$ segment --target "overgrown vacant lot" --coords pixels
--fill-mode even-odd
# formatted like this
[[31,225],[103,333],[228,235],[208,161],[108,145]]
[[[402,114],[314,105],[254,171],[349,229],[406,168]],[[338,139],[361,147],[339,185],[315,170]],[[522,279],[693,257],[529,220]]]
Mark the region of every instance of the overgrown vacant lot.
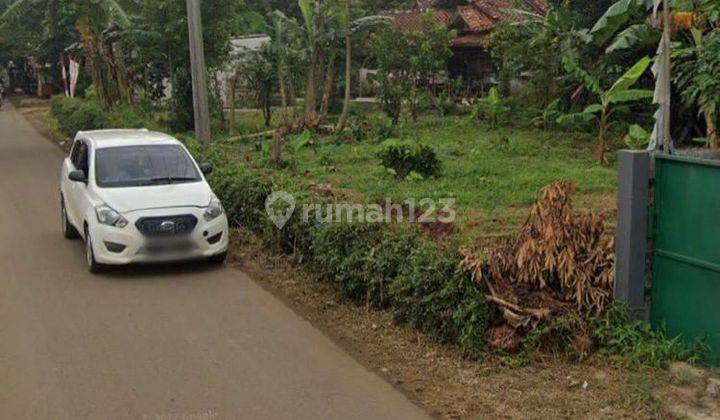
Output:
[[[614,209],[617,176],[614,164],[604,166],[597,164],[592,151],[592,138],[584,135],[521,129],[505,129],[491,130],[467,116],[440,117],[424,116],[416,123],[408,122],[397,130],[396,137],[430,146],[436,151],[442,163],[442,174],[436,178],[414,181],[396,179],[381,166],[377,154],[382,148],[382,141],[370,139],[358,142],[343,142],[330,137],[317,137],[309,144],[299,148],[299,139],[288,138],[284,158],[291,163],[285,172],[314,182],[330,184],[335,187],[360,192],[368,201],[383,203],[387,197],[398,203],[410,198],[456,199],[461,236],[467,239],[477,236],[496,236],[508,233],[527,216],[527,210],[537,196],[539,189],[552,182],[563,179],[573,180],[577,186],[576,204],[579,209],[607,211]],[[265,167],[267,163],[267,147],[259,147],[250,140],[241,145],[242,154],[257,167]],[[240,121],[243,125],[256,127],[253,114],[245,114]]]

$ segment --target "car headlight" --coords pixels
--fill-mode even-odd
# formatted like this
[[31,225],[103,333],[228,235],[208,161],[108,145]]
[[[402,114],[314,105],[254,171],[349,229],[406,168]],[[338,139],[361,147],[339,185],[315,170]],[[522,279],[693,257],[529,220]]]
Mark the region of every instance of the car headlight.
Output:
[[95,208],[98,222],[105,225],[112,226],[120,228],[124,228],[128,225],[128,221],[121,215],[116,211],[104,204]]
[[214,198],[210,203],[206,209],[203,216],[206,221],[211,221],[221,216],[225,212],[221,203],[218,199]]

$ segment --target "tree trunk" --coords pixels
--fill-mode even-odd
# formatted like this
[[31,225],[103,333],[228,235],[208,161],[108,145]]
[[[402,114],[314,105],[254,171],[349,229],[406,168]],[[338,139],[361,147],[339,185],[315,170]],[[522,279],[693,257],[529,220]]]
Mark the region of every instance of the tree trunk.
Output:
[[230,81],[229,91],[229,102],[230,108],[229,123],[228,131],[231,136],[235,134],[236,114],[236,94],[238,79],[238,73],[236,72],[233,76]]
[[327,68],[323,92],[323,96],[321,104],[320,114],[322,119],[326,117],[329,111],[330,102],[333,92],[333,88],[335,72],[335,55],[334,53],[330,55],[330,59],[328,63]]
[[717,123],[716,125],[715,115],[709,110],[705,110],[704,112],[707,128],[707,135],[709,147],[712,149],[716,149],[720,148],[720,142],[718,136]]
[[297,101],[296,100],[296,94],[294,81],[292,77],[288,77],[286,87],[286,91],[288,98],[289,111],[288,113],[289,119],[293,119],[295,116],[295,109]]
[[608,126],[607,122],[608,118],[605,112],[603,112],[600,122],[599,128],[599,132],[597,149],[597,153],[598,163],[603,164],[605,163],[606,143],[606,139],[608,131]]
[[272,151],[271,160],[274,164],[280,164],[282,158],[282,154],[284,139],[283,130],[282,128],[277,130],[273,135],[273,147]]
[[345,12],[347,16],[348,27],[346,28],[345,39],[345,93],[342,111],[338,121],[337,128],[338,131],[343,130],[348,116],[351,101],[352,53],[352,42],[350,29],[349,25],[351,0],[346,0],[346,8]]
[[271,126],[272,116],[272,107],[271,96],[272,92],[270,90],[266,90],[263,94],[263,98],[262,102],[264,119],[266,128],[268,128]]
[[319,54],[314,50],[311,55],[311,60],[308,67],[307,82],[305,96],[305,115],[309,116],[310,114],[315,112],[316,104],[316,75],[315,75],[317,64]]
[[122,52],[116,43],[112,43],[109,48],[109,52],[111,53],[110,61],[121,97],[129,104],[133,103],[132,93],[129,84],[127,83],[126,72]]
[[322,24],[321,10],[319,1],[315,1],[315,15],[314,24],[309,39],[312,51],[311,52],[307,79],[307,83],[305,97],[305,117],[310,118],[317,110],[317,91],[319,83],[318,79],[323,76],[321,67],[322,59],[322,52],[319,45],[318,38]]
[[285,75],[284,67],[284,63],[278,63],[278,75],[279,87],[280,91],[281,105],[283,109],[287,107],[288,103],[288,99],[287,95]]
[[112,94],[109,84],[108,76],[109,70],[106,61],[108,58],[108,53],[104,49],[102,44],[89,26],[85,23],[78,23],[75,28],[79,34],[87,58],[86,63],[90,69],[92,83],[95,88],[101,104],[104,108],[108,108],[115,103],[115,95]]

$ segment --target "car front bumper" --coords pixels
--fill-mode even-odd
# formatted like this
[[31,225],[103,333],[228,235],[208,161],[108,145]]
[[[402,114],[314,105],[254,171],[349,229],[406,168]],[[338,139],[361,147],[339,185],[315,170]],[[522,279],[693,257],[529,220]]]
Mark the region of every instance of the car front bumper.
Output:
[[[129,223],[125,228],[120,228],[103,225],[97,222],[90,226],[90,231],[95,259],[98,263],[108,265],[125,265],[138,263],[168,262],[208,258],[227,252],[229,241],[229,230],[227,218],[224,214],[208,223],[203,217],[205,209],[195,208],[175,208],[163,210],[139,211],[125,216]],[[198,220],[197,224],[190,234],[181,237],[157,239],[146,236],[136,227],[136,222],[143,217],[170,217],[182,215],[194,215]],[[159,242],[169,246],[158,247]],[[183,246],[172,246],[178,244]]]

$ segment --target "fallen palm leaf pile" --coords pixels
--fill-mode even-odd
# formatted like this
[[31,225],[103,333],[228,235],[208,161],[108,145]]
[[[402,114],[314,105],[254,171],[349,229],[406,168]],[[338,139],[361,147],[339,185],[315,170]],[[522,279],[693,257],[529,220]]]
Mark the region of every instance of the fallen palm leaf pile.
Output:
[[[497,248],[492,251],[487,259],[472,251],[466,251],[460,268],[472,272],[473,280],[486,286],[488,299],[500,308],[507,323],[500,331],[490,331],[488,338],[491,344],[504,348],[516,348],[523,333],[533,329],[549,317],[572,313],[583,315],[598,314],[605,310],[612,298],[614,267],[614,239],[605,229],[604,215],[595,213],[580,214],[573,211],[572,203],[573,185],[566,180],[548,185],[543,191],[539,199],[533,206],[529,217],[516,235],[503,240]],[[508,325],[517,332],[514,336],[508,335]]]

